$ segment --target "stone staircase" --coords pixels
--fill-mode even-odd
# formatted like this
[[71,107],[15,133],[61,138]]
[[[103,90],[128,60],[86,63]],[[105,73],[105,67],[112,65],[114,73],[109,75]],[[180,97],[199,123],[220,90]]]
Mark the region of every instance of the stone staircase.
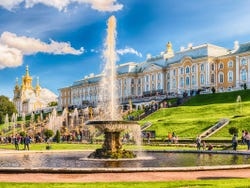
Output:
[[143,131],[150,127],[152,124],[151,122],[148,122],[144,123],[145,124],[141,127],[141,131]]
[[215,133],[230,122],[231,121],[227,118],[222,118],[224,119],[220,119],[220,121],[213,126],[209,128],[209,129],[205,131],[200,135],[202,139],[203,138],[207,138],[214,134]]

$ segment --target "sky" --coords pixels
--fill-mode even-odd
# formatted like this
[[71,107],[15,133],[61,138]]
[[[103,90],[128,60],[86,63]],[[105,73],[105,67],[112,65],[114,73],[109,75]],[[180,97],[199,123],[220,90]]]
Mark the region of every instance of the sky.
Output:
[[240,44],[250,42],[250,0],[237,1],[233,0],[223,0],[217,1],[205,0],[201,1],[193,0],[90,0],[0,0],[0,94],[13,98],[13,90],[17,76],[21,84],[21,78],[25,73],[25,66],[29,66],[30,74],[33,78],[33,86],[37,77],[39,77],[40,85],[58,94],[58,89],[72,85],[74,81],[79,80],[92,73],[99,74],[102,70],[103,61],[102,55],[106,35],[107,21],[110,16],[114,15],[117,20],[117,40],[116,47],[119,58],[117,64],[132,62],[140,63],[146,60],[147,53],[155,56],[166,50],[166,43],[170,40],[176,53],[182,46],[187,47],[189,43],[196,45],[210,43],[232,49],[234,41],[238,40]]

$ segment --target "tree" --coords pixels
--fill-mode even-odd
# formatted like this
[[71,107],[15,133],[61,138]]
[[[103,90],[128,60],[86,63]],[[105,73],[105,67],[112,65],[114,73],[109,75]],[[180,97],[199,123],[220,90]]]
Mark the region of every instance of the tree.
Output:
[[237,136],[238,132],[238,128],[236,127],[230,127],[229,129],[229,133],[232,135],[236,134]]
[[58,105],[58,102],[54,101],[53,101],[49,103],[48,104],[49,107],[56,106]]
[[44,132],[44,134],[47,139],[47,140],[51,137],[53,136],[53,131],[49,129],[46,129]]
[[60,131],[58,129],[56,132],[55,138],[57,143],[60,143],[60,136],[61,138]]
[[8,114],[9,117],[11,117],[13,113],[17,113],[17,111],[15,105],[7,98],[9,97],[4,96],[0,96],[0,124],[4,123],[5,119],[5,115]]

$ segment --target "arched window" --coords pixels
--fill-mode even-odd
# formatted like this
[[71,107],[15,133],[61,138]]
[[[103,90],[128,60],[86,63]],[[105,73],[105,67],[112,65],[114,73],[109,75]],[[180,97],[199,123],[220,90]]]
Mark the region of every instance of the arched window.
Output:
[[186,86],[189,86],[190,84],[190,78],[188,77],[186,77]]
[[152,81],[154,81],[154,75],[152,75],[151,79],[152,77]]
[[196,83],[195,77],[196,76],[192,75],[192,85],[195,85]]
[[204,78],[204,74],[201,74],[200,77],[200,84],[202,84],[202,86],[205,82]]
[[215,75],[213,74],[211,74],[211,83],[214,84],[215,82]]
[[161,73],[158,73],[157,78],[157,80],[161,80]]
[[174,68],[173,73],[174,77],[176,74],[176,70]]
[[228,62],[228,67],[231,68],[233,67],[233,62],[231,61]]
[[204,71],[204,64],[201,64],[200,69],[202,71]]
[[220,63],[219,65],[219,69],[223,69],[224,66],[223,63]]
[[214,62],[211,66],[211,70],[214,71],[215,69],[215,67]]
[[138,95],[141,95],[141,87],[138,87]]
[[157,85],[157,90],[161,89],[161,84],[159,82]]
[[170,79],[170,74],[168,72],[167,77],[167,79]]
[[228,73],[228,82],[233,82],[233,73],[234,72],[230,71]]
[[184,74],[184,69],[182,68],[180,68],[180,74]]
[[192,67],[192,72],[194,73],[195,72],[195,68],[196,68],[194,64]]
[[219,79],[219,83],[223,83],[224,81],[224,73],[220,72],[218,76],[219,76],[218,81]]
[[242,69],[240,73],[241,75],[241,79],[242,81],[246,81],[247,80],[247,76],[246,69]]
[[184,80],[182,76],[180,79],[180,86],[183,87],[184,87]]
[[186,74],[190,73],[190,68],[188,67],[186,67]]
[[170,82],[167,82],[167,90],[170,91]]
[[176,79],[173,79],[173,88],[176,88]]
[[241,65],[243,66],[246,65],[246,59],[244,57],[241,61]]
[[131,82],[131,84],[134,84],[134,79],[132,77]]

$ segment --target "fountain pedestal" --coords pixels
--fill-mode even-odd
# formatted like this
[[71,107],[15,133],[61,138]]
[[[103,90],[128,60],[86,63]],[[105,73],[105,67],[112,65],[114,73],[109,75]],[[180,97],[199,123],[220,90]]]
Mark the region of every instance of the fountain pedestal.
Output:
[[121,134],[123,131],[128,130],[139,130],[139,136],[140,134],[140,127],[136,122],[118,121],[90,121],[85,124],[90,125],[91,125],[103,132],[104,132],[104,142],[101,149],[98,149],[94,152],[89,155],[89,158],[134,158],[137,156],[131,151],[127,151],[123,149],[122,150]]

